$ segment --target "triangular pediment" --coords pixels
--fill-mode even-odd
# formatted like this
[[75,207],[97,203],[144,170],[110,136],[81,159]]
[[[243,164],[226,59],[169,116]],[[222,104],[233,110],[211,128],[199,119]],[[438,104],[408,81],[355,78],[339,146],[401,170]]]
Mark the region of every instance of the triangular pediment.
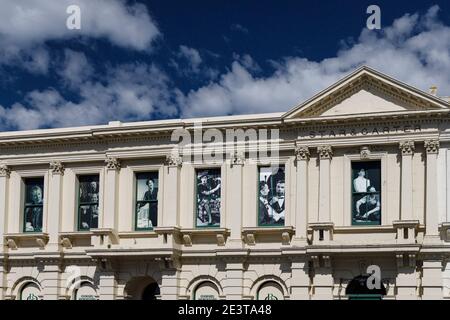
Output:
[[300,105],[295,107],[284,115],[283,118],[288,119],[344,116],[349,115],[367,115],[402,112],[446,109],[450,108],[449,103],[434,96],[400,82],[374,70],[367,67],[362,67],[355,72],[334,84],[325,90]]

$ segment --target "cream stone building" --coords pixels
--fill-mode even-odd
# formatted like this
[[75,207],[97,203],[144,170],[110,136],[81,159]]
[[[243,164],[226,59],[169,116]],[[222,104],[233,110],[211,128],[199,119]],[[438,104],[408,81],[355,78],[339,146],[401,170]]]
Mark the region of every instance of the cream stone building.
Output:
[[[428,94],[369,68],[363,67],[286,113],[124,123],[116,122],[98,126],[0,133],[0,299],[346,299],[360,297],[391,299],[450,299],[450,99],[437,97],[435,89]],[[171,137],[176,130],[201,135],[211,129],[217,134],[233,128],[247,133],[265,130],[278,134],[249,139],[245,153],[236,151],[240,141],[221,144],[224,158],[207,162],[187,159],[183,150]],[[262,141],[276,145],[278,150],[268,154],[269,166],[257,156]],[[371,280],[373,271],[382,281],[374,291],[365,292],[363,287]],[[193,158],[205,151],[194,140]]]

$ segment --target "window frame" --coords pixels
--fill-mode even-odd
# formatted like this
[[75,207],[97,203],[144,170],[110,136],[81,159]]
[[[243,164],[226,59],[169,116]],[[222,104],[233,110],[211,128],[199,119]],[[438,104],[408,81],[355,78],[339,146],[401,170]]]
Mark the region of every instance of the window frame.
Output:
[[[223,223],[224,201],[224,177],[223,170],[222,166],[216,166],[213,165],[209,166],[194,166],[194,198],[193,196],[194,203],[194,228],[199,229],[220,229]],[[208,226],[210,225],[203,226],[199,226],[197,221],[198,213],[198,205],[197,201],[198,193],[197,187],[198,187],[197,179],[199,171],[203,171],[205,170],[218,170],[220,174],[221,183],[220,192],[220,209],[219,214],[220,220],[218,225],[214,226]]]
[[[22,232],[27,234],[38,233],[42,233],[44,229],[44,219],[45,197],[46,196],[45,189],[45,176],[25,176],[27,177],[22,177],[22,181],[24,188],[23,200],[21,201],[22,206]],[[27,182],[32,180],[38,180],[42,181],[41,185],[42,195],[42,203],[38,205],[32,204],[27,204]],[[37,207],[41,207],[42,221],[40,230],[36,231],[35,230],[31,231],[26,231],[26,213],[28,208],[35,208]]]
[[[100,222],[100,192],[101,188],[100,181],[101,177],[99,173],[87,173],[85,174],[77,174],[76,176],[77,188],[76,192],[77,196],[77,203],[76,207],[77,213],[77,231],[82,232],[88,232],[92,229],[97,229]],[[80,197],[80,178],[83,177],[92,177],[95,176],[99,179],[97,180],[98,184],[98,197],[97,202],[83,202],[82,204]],[[97,219],[97,227],[95,228],[90,227],[89,229],[85,229],[81,227],[81,216],[80,211],[82,206],[91,206],[96,204],[97,206],[97,211],[98,215]],[[91,222],[92,220],[92,215],[91,217]]]
[[275,166],[258,164],[256,170],[257,168],[256,181],[256,186],[257,190],[256,195],[256,212],[257,210],[256,219],[256,224],[258,228],[283,228],[287,226],[287,221],[286,216],[288,205],[287,197],[287,193],[286,190],[288,185],[287,180],[287,163],[279,163],[277,167],[279,168],[282,167],[284,168],[285,193],[285,214],[284,223],[282,224],[278,224],[274,223],[262,225],[260,223],[259,200],[260,188],[259,183],[260,185],[260,168],[270,168]]
[[[383,175],[382,170],[383,164],[381,159],[369,159],[365,160],[352,160],[350,163],[350,172],[351,177],[350,182],[351,183],[350,188],[351,192],[350,197],[351,198],[350,221],[352,226],[379,226],[383,225],[383,208],[382,204],[383,198]],[[380,189],[375,192],[354,192],[353,182],[354,178],[353,163],[379,163],[379,171]],[[380,220],[378,221],[354,222],[354,210],[353,206],[355,202],[354,203],[354,198],[355,194],[362,195],[360,196],[366,197],[374,194],[378,195],[379,199],[380,207]],[[367,202],[365,205],[367,206]]]
[[[158,220],[159,206],[160,183],[160,177],[159,170],[150,170],[148,171],[142,171],[134,172],[134,180],[135,185],[134,200],[134,230],[137,231],[153,231],[155,227],[158,227],[159,219]],[[139,182],[138,176],[141,175],[145,175],[147,174],[156,174],[158,181],[157,195],[156,200],[137,200],[138,194],[138,180]],[[139,203],[148,203],[150,208],[151,203],[156,203],[156,222],[157,220],[156,226],[154,226],[146,228],[138,228],[137,225],[138,221],[137,216],[138,212],[137,211],[137,207]]]

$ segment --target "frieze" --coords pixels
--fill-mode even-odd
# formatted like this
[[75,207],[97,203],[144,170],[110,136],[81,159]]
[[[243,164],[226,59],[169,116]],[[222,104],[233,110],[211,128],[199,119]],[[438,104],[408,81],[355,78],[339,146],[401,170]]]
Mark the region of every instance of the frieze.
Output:
[[398,134],[415,133],[422,132],[422,127],[418,123],[413,125],[380,126],[351,127],[341,128],[335,128],[315,130],[307,130],[300,132],[300,137],[308,139],[323,138],[340,138],[345,137],[368,136],[376,136],[394,134]]

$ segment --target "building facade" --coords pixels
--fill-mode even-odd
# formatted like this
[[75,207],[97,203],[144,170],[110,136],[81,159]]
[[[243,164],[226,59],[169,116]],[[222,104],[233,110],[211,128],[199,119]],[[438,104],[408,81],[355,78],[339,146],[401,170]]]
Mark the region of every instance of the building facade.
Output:
[[[347,299],[364,295],[386,299],[450,299],[450,105],[447,99],[423,92],[369,68],[363,67],[286,113],[125,123],[115,122],[99,126],[0,133],[0,299]],[[373,292],[358,288],[357,283],[370,283],[376,286]]]

